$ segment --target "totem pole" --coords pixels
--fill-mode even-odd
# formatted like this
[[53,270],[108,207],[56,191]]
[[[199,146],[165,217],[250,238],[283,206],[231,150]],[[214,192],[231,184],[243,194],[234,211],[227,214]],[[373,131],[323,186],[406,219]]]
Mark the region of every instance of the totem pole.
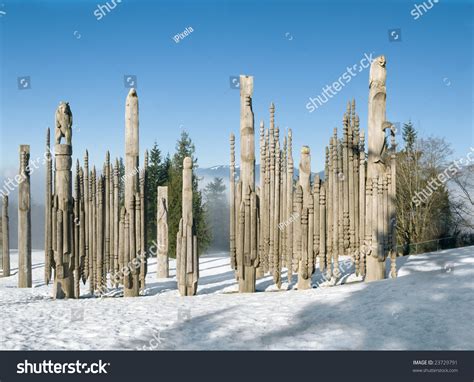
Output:
[[[73,276],[74,262],[73,209],[72,186],[72,175],[71,171],[72,163],[72,129],[73,117],[68,103],[61,102],[56,111],[55,118],[55,193],[54,191],[55,200],[53,212],[56,216],[55,234],[53,236],[56,240],[55,244],[54,259],[55,268],[54,281],[54,298],[60,299],[74,297],[74,287]],[[66,138],[66,144],[61,144],[61,138]]]
[[[129,253],[126,254],[128,261],[123,265],[126,266],[136,258],[137,252],[136,242],[135,199],[136,194],[139,190],[138,165],[139,167],[139,107],[138,98],[136,90],[131,88],[127,96],[125,110],[125,202],[126,214],[128,215],[129,241]],[[132,267],[131,275],[125,277],[128,281],[124,288],[124,295],[127,297],[135,297],[139,295],[139,271]]]
[[378,56],[371,64],[370,70],[369,91],[368,114],[368,152],[367,175],[368,181],[372,180],[372,197],[374,201],[373,205],[372,217],[368,216],[371,220],[367,225],[372,225],[372,240],[370,252],[366,258],[366,281],[380,280],[385,278],[385,264],[386,252],[380,240],[382,240],[383,230],[384,211],[387,206],[384,204],[378,204],[377,201],[383,202],[383,190],[384,178],[389,168],[386,163],[386,130],[390,128],[394,136],[394,129],[392,124],[386,120],[386,61],[384,56]]
[[239,272],[239,292],[255,292],[256,283],[257,251],[257,217],[256,213],[257,205],[255,191],[255,149],[254,116],[252,108],[253,77],[249,76],[240,76],[240,85],[241,107],[240,111],[241,161],[240,181],[241,185],[241,200],[239,209],[241,222],[240,223],[237,236],[240,241],[240,250],[237,254],[237,264]]
[[157,256],[157,278],[169,278],[169,268],[168,245],[168,186],[158,186],[157,191],[157,243],[158,247]]
[[176,258],[177,277],[179,293],[183,296],[192,296],[196,294],[199,274],[198,252],[197,239],[195,231],[192,209],[192,201],[193,197],[192,184],[192,169],[193,163],[191,157],[186,157],[183,162],[182,202],[182,217],[179,224],[179,231],[177,235]]
[[31,201],[30,178],[29,160],[30,156],[30,145],[20,145],[20,172],[19,170],[20,181],[18,187],[18,254],[19,258],[18,283],[19,288],[23,288],[32,287],[32,274],[31,251]]
[[10,276],[11,269],[10,268],[10,261],[9,238],[9,227],[8,204],[8,196],[3,194],[3,200],[1,224],[2,230],[1,234],[2,236],[2,277],[6,277]]

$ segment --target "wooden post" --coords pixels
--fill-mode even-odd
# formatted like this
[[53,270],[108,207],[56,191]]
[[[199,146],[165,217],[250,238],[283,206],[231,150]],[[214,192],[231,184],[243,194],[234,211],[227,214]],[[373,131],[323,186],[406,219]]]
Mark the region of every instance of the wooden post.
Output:
[[8,196],[3,194],[2,201],[3,202],[2,209],[2,221],[1,219],[2,232],[2,277],[9,277],[11,272],[10,263],[9,235],[9,227],[8,204]]
[[158,186],[157,193],[158,197],[157,204],[157,242],[158,246],[157,259],[157,278],[169,278],[169,268],[168,245],[168,186]]
[[30,179],[30,171],[29,167],[30,149],[30,145],[20,145],[20,168],[19,172],[20,180],[18,187],[18,254],[19,258],[18,283],[19,288],[23,288],[32,287],[32,275],[31,252],[31,202]]
[[182,296],[191,296],[196,294],[199,274],[198,267],[197,239],[194,233],[194,223],[192,209],[192,201],[193,197],[192,188],[192,169],[193,163],[191,157],[186,157],[183,162],[182,211],[182,216],[177,237],[177,271],[178,287],[179,291]]

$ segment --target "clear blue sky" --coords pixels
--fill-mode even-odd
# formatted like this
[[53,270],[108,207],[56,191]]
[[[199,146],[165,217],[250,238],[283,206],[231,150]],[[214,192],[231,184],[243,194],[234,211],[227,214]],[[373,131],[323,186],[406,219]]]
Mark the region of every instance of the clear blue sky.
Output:
[[[200,167],[229,163],[229,133],[239,133],[239,92],[229,87],[229,76],[243,74],[254,75],[254,107],[256,127],[262,118],[268,124],[268,105],[275,101],[277,122],[281,129],[293,128],[295,148],[305,144],[311,145],[313,170],[323,169],[324,148],[334,127],[340,126],[347,99],[355,96],[363,130],[366,126],[368,86],[368,70],[359,73],[333,99],[311,114],[306,108],[308,98],[318,96],[324,86],[333,82],[367,53],[384,54],[387,59],[387,119],[403,122],[411,118],[422,135],[432,134],[446,137],[452,144],[457,156],[463,156],[473,144],[473,2],[441,0],[416,21],[410,13],[417,1],[324,2],[318,1],[159,1],[124,0],[99,21],[93,12],[106,0],[18,1],[0,0],[0,18],[1,98],[0,102],[1,136],[0,169],[18,168],[18,144],[31,144],[33,158],[43,153],[45,128],[54,124],[54,112],[60,100],[69,101],[74,115],[74,154],[81,157],[87,147],[94,162],[101,165],[106,149],[110,149],[113,157],[123,155],[125,86],[124,74],[137,74],[140,105],[140,149],[150,148],[156,139],[163,152],[173,152],[181,128],[187,129],[195,143]],[[402,28],[401,42],[389,42],[387,31],[392,28]],[[31,89],[19,90],[17,82],[19,76],[31,76]],[[194,31],[182,41],[175,43],[172,37],[190,26]]]

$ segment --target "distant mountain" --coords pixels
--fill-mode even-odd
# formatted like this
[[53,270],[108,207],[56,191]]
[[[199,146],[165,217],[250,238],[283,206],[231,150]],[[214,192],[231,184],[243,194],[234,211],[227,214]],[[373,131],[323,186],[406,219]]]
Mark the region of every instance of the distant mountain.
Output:
[[[230,176],[230,165],[217,165],[212,167],[204,168],[197,168],[196,174],[199,178],[199,188],[202,189],[216,177],[223,178],[228,193],[229,188]],[[259,184],[260,182],[260,166],[261,165],[257,164],[255,170],[256,179],[256,183]],[[294,170],[294,179],[297,179],[299,175],[299,171],[297,167]],[[240,168],[237,164],[236,169],[236,177],[240,177]],[[324,171],[320,171],[318,174],[322,180],[324,178]],[[312,173],[313,178],[317,173]]]

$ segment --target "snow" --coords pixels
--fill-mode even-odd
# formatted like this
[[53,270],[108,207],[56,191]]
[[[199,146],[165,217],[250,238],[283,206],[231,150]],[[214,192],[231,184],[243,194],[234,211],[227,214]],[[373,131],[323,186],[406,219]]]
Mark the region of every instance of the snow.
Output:
[[474,350],[474,307],[473,300],[474,278],[474,246],[432,253],[398,258],[399,277],[365,284],[352,274],[353,270],[348,259],[342,262],[342,285],[329,287],[318,271],[313,277],[314,288],[310,290],[295,290],[295,280],[288,286],[285,272],[281,290],[277,290],[270,277],[259,280],[257,286],[258,294],[238,294],[227,253],[202,256],[200,260],[200,275],[198,296],[180,297],[176,289],[174,261],[170,262],[172,279],[156,279],[154,258],[150,263],[145,295],[137,298],[89,298],[87,286],[82,286],[83,299],[75,300],[54,300],[50,298],[52,287],[44,284],[43,252],[33,251],[33,288],[17,289],[17,253],[12,251],[12,277],[0,279],[0,350],[20,349],[27,350],[107,350],[136,349],[157,350],[165,349],[228,350],[347,350]]

